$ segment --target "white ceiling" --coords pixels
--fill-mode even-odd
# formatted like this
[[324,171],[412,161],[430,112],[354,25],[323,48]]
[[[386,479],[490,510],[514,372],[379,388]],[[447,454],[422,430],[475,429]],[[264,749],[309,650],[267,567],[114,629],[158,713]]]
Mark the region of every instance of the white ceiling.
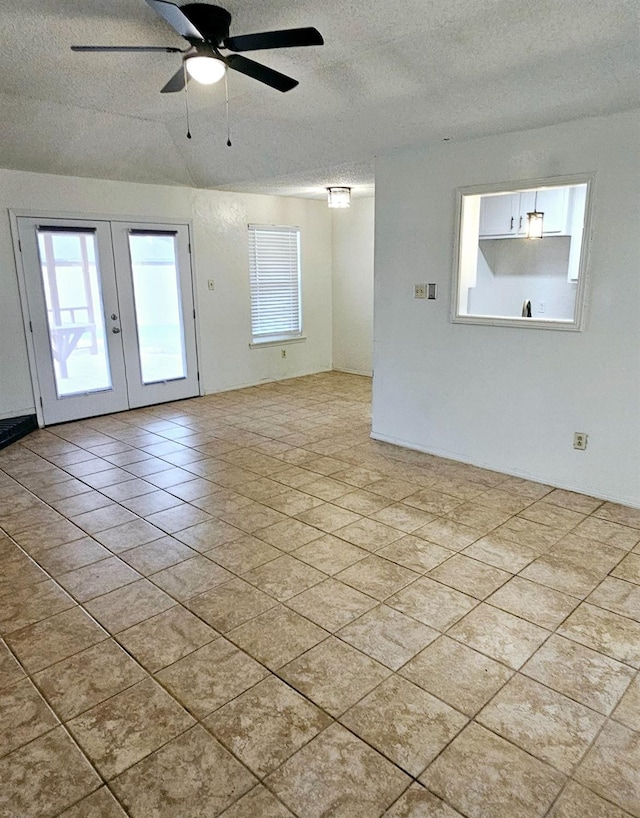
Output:
[[225,6],[233,15],[231,34],[313,25],[324,34],[325,46],[255,53],[248,55],[300,80],[298,87],[285,95],[232,71],[229,76],[233,148],[227,148],[223,83],[207,88],[190,84],[193,140],[186,139],[184,94],[160,95],[159,90],[181,64],[178,54],[72,54],[71,44],[187,46],[143,0],[0,0],[0,166],[44,172],[267,193],[322,197],[326,184],[352,184],[358,194],[372,192],[374,156],[397,146],[468,138],[640,107],[640,41],[638,0],[259,0],[227,0]]

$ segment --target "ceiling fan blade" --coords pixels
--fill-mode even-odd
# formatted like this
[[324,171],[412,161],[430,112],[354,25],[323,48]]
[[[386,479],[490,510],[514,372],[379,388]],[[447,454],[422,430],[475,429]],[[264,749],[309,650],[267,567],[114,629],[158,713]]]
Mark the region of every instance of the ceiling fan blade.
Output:
[[155,52],[178,53],[183,53],[181,49],[174,47],[148,46],[71,46],[71,50],[75,52]]
[[233,54],[225,58],[226,63],[230,68],[246,75],[282,92],[286,92],[298,85],[298,81],[291,78],[266,66],[237,54]]
[[196,27],[182,11],[179,6],[166,0],[146,0],[147,4],[155,11],[166,20],[176,32],[187,39],[191,39],[204,40],[204,37]]
[[[180,68],[165,85],[161,90],[161,93],[172,93],[182,91],[185,87],[185,70],[182,65]],[[189,80],[189,76],[187,74],[187,81]]]
[[324,45],[324,39],[318,30],[311,27],[258,33],[226,38],[224,42],[225,47],[235,52],[292,47],[319,45]]

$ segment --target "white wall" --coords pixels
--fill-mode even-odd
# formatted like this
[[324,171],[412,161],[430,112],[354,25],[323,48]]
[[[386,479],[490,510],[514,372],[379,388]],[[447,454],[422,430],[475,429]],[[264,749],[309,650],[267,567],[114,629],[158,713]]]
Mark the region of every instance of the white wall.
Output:
[[[640,232],[638,228],[638,188],[640,164],[640,114],[634,112],[527,131],[397,152],[381,158],[377,163],[374,361],[374,437],[640,507]],[[584,330],[575,332],[451,324],[450,320],[455,193],[457,187],[532,179],[596,171]],[[426,280],[439,283],[437,301],[413,300],[412,284]],[[582,453],[571,448],[574,430],[589,433],[588,449]]]
[[[0,418],[33,412],[34,400],[30,379],[8,210],[26,210],[49,215],[96,214],[142,220],[192,221],[200,352],[200,374],[206,393],[331,369],[332,357],[331,256],[331,217],[325,202],[184,188],[126,183],[0,170],[0,207],[5,214],[0,223]],[[249,349],[250,326],[247,223],[290,224],[300,226],[303,279],[303,331],[308,340],[287,346],[287,358],[282,360],[279,347]],[[216,290],[208,291],[206,282],[213,277]]]
[[374,198],[354,198],[350,209],[332,211],[333,239],[332,261],[333,291],[333,364],[335,369],[360,374],[370,375],[372,370],[374,236]]

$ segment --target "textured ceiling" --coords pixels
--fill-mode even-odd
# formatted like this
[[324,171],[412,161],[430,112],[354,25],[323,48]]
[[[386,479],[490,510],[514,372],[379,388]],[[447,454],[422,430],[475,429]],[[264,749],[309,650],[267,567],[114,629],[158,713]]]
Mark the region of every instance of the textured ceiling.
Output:
[[478,136],[640,107],[640,36],[638,0],[322,0],[227,0],[226,7],[233,15],[231,34],[312,25],[324,34],[325,47],[263,52],[248,55],[301,80],[297,88],[284,95],[232,71],[229,78],[233,148],[226,148],[224,83],[206,88],[190,83],[192,141],[186,139],[184,94],[160,95],[159,90],[181,63],[178,54],[79,54],[69,51],[72,44],[186,46],[185,42],[141,0],[0,0],[0,166],[45,172],[258,192],[318,196],[326,184],[352,184],[358,192],[371,192],[374,156],[396,146]]

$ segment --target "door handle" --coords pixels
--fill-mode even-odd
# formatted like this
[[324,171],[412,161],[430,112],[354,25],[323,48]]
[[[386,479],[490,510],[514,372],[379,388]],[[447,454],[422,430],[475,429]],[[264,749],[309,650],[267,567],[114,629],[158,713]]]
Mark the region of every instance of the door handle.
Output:
[[119,334],[121,331],[122,330],[118,327],[113,327],[112,329],[112,333],[117,334]]

